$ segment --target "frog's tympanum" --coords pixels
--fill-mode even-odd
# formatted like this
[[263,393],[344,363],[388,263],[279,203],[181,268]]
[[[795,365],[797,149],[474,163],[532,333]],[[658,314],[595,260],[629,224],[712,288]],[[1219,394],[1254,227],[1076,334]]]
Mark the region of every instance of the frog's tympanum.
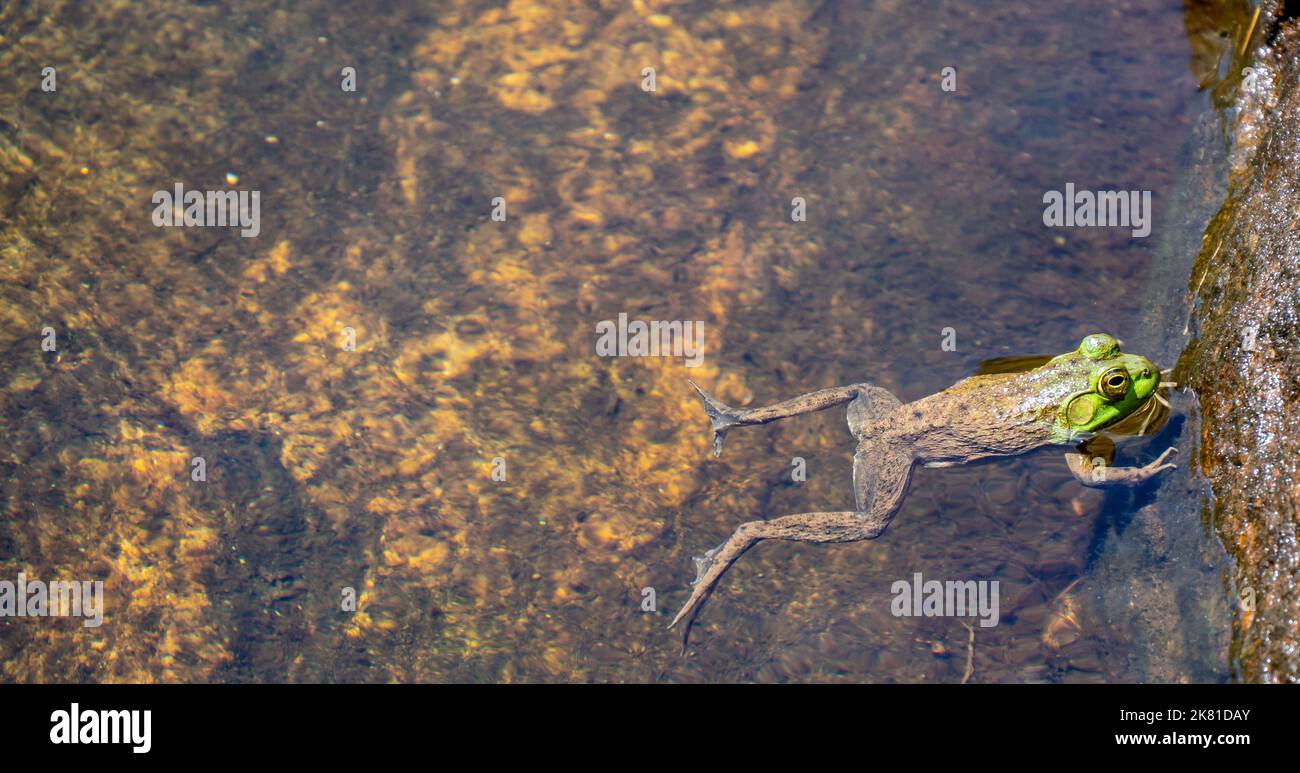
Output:
[[1175,384],[1161,381],[1162,375],[1146,357],[1121,353],[1120,342],[1104,333],[1086,336],[1076,351],[1050,358],[1022,358],[965,379],[936,394],[905,404],[884,389],[866,383],[820,390],[761,408],[735,409],[722,404],[694,384],[712,424],[715,456],[721,453],[724,434],[733,427],[762,424],[847,403],[847,425],[858,443],[852,468],[856,510],[806,513],[744,523],[722,544],[695,561],[699,570],[689,599],[669,627],[686,618],[688,627],[727,568],[754,543],[767,539],[828,543],[875,539],[883,533],[902,502],[914,464],[942,468],[994,457],[1014,456],[1049,445],[1073,446],[1064,456],[1072,473],[1085,486],[1136,485],[1176,465],[1165,463],[1172,447],[1144,467],[1112,467],[1115,449],[1112,438],[1155,431],[1168,416],[1168,404],[1159,392]]

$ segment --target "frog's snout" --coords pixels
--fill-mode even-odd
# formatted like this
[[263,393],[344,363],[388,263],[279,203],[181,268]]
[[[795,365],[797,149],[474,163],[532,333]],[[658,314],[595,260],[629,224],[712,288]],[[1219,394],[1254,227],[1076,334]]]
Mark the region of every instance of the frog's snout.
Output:
[[1134,362],[1130,368],[1130,376],[1132,380],[1135,394],[1138,398],[1144,400],[1152,395],[1158,388],[1161,377],[1160,372],[1150,360],[1140,356],[1133,356]]

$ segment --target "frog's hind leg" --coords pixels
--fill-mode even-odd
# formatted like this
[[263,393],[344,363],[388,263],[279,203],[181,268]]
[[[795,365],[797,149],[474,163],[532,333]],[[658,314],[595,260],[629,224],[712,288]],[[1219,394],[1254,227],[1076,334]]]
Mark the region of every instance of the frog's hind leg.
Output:
[[869,384],[859,384],[852,387],[857,390],[857,395],[848,406],[847,419],[851,433],[860,443],[869,435],[873,426],[891,414],[901,406],[900,400],[886,389]]
[[774,539],[821,543],[851,542],[877,538],[883,533],[899,508],[907,487],[914,459],[909,449],[882,439],[861,442],[853,462],[856,511],[816,512],[783,516],[772,520],[757,520],[744,523],[723,543],[696,560],[698,573],[693,585],[691,596],[670,624],[669,629],[686,619],[683,641],[684,648],[691,624],[726,571],[744,552],[761,540]]
[[710,419],[713,432],[714,456],[720,456],[725,432],[733,427],[762,424],[806,413],[822,410],[851,401],[858,397],[860,385],[829,388],[809,393],[772,405],[751,409],[738,409],[725,405],[707,393],[693,381],[687,379],[698,394]]

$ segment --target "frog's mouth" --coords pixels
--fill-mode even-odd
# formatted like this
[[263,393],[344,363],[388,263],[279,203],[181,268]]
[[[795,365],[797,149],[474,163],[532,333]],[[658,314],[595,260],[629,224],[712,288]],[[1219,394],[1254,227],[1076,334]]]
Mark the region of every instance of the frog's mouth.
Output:
[[[1172,410],[1166,396],[1169,389],[1177,386],[1177,382],[1161,380],[1141,406],[1123,419],[1107,429],[1110,433],[1143,436],[1160,432]],[[1161,377],[1167,377],[1171,369],[1161,371]]]

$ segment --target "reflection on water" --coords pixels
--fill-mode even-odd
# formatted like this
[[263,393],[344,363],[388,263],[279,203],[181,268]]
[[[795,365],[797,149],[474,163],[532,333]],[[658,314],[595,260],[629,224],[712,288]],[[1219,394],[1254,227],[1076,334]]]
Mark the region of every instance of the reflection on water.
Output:
[[[105,580],[107,613],[99,630],[60,621],[0,622],[0,660],[5,680],[693,681],[698,680],[961,681],[970,655],[973,681],[1087,681],[1190,678],[1178,645],[1161,650],[1096,600],[1137,575],[1114,576],[1107,546],[1138,544],[1155,490],[1107,496],[1074,483],[1057,451],[961,469],[918,470],[905,505],[884,539],[845,546],[763,543],[731,570],[697,625],[686,657],[665,624],[687,594],[691,559],[748,519],[847,505],[851,443],[839,410],[738,433],[717,461],[688,374],[731,404],[763,404],[821,387],[873,380],[909,401],[943,388],[994,356],[1065,351],[1096,329],[1133,337],[1187,130],[1202,110],[1180,3],[1092,0],[1049,11],[1029,3],[599,2],[298,3],[289,11],[254,2],[177,9],[155,1],[114,8],[49,0],[0,12],[0,69],[10,79],[62,61],[57,92],[42,92],[35,76],[0,91],[0,253],[5,453],[0,458],[0,574]],[[914,576],[1001,582],[1000,625],[970,635],[959,619],[892,616],[890,585]],[[1134,240],[1127,229],[1045,229],[1041,196],[1064,187],[1155,191],[1153,237]],[[160,188],[225,189],[261,190],[261,235],[250,240],[218,228],[154,228],[149,196]],[[704,320],[705,363],[688,371],[680,359],[597,357],[595,325],[623,313],[640,320]],[[1158,584],[1160,568],[1205,548],[1180,534],[1133,565]],[[1144,460],[1186,434],[1180,420],[1135,452]],[[1211,565],[1157,596],[1220,582]],[[39,330],[56,328],[59,351],[41,352]],[[342,67],[356,68],[357,91],[340,89]],[[806,200],[807,222],[790,222],[793,198]],[[205,458],[207,482],[191,480],[193,457]],[[942,68],[956,67],[956,92],[942,89]],[[807,481],[791,477],[791,458],[807,460]],[[956,352],[941,348],[944,327],[956,331]]]

